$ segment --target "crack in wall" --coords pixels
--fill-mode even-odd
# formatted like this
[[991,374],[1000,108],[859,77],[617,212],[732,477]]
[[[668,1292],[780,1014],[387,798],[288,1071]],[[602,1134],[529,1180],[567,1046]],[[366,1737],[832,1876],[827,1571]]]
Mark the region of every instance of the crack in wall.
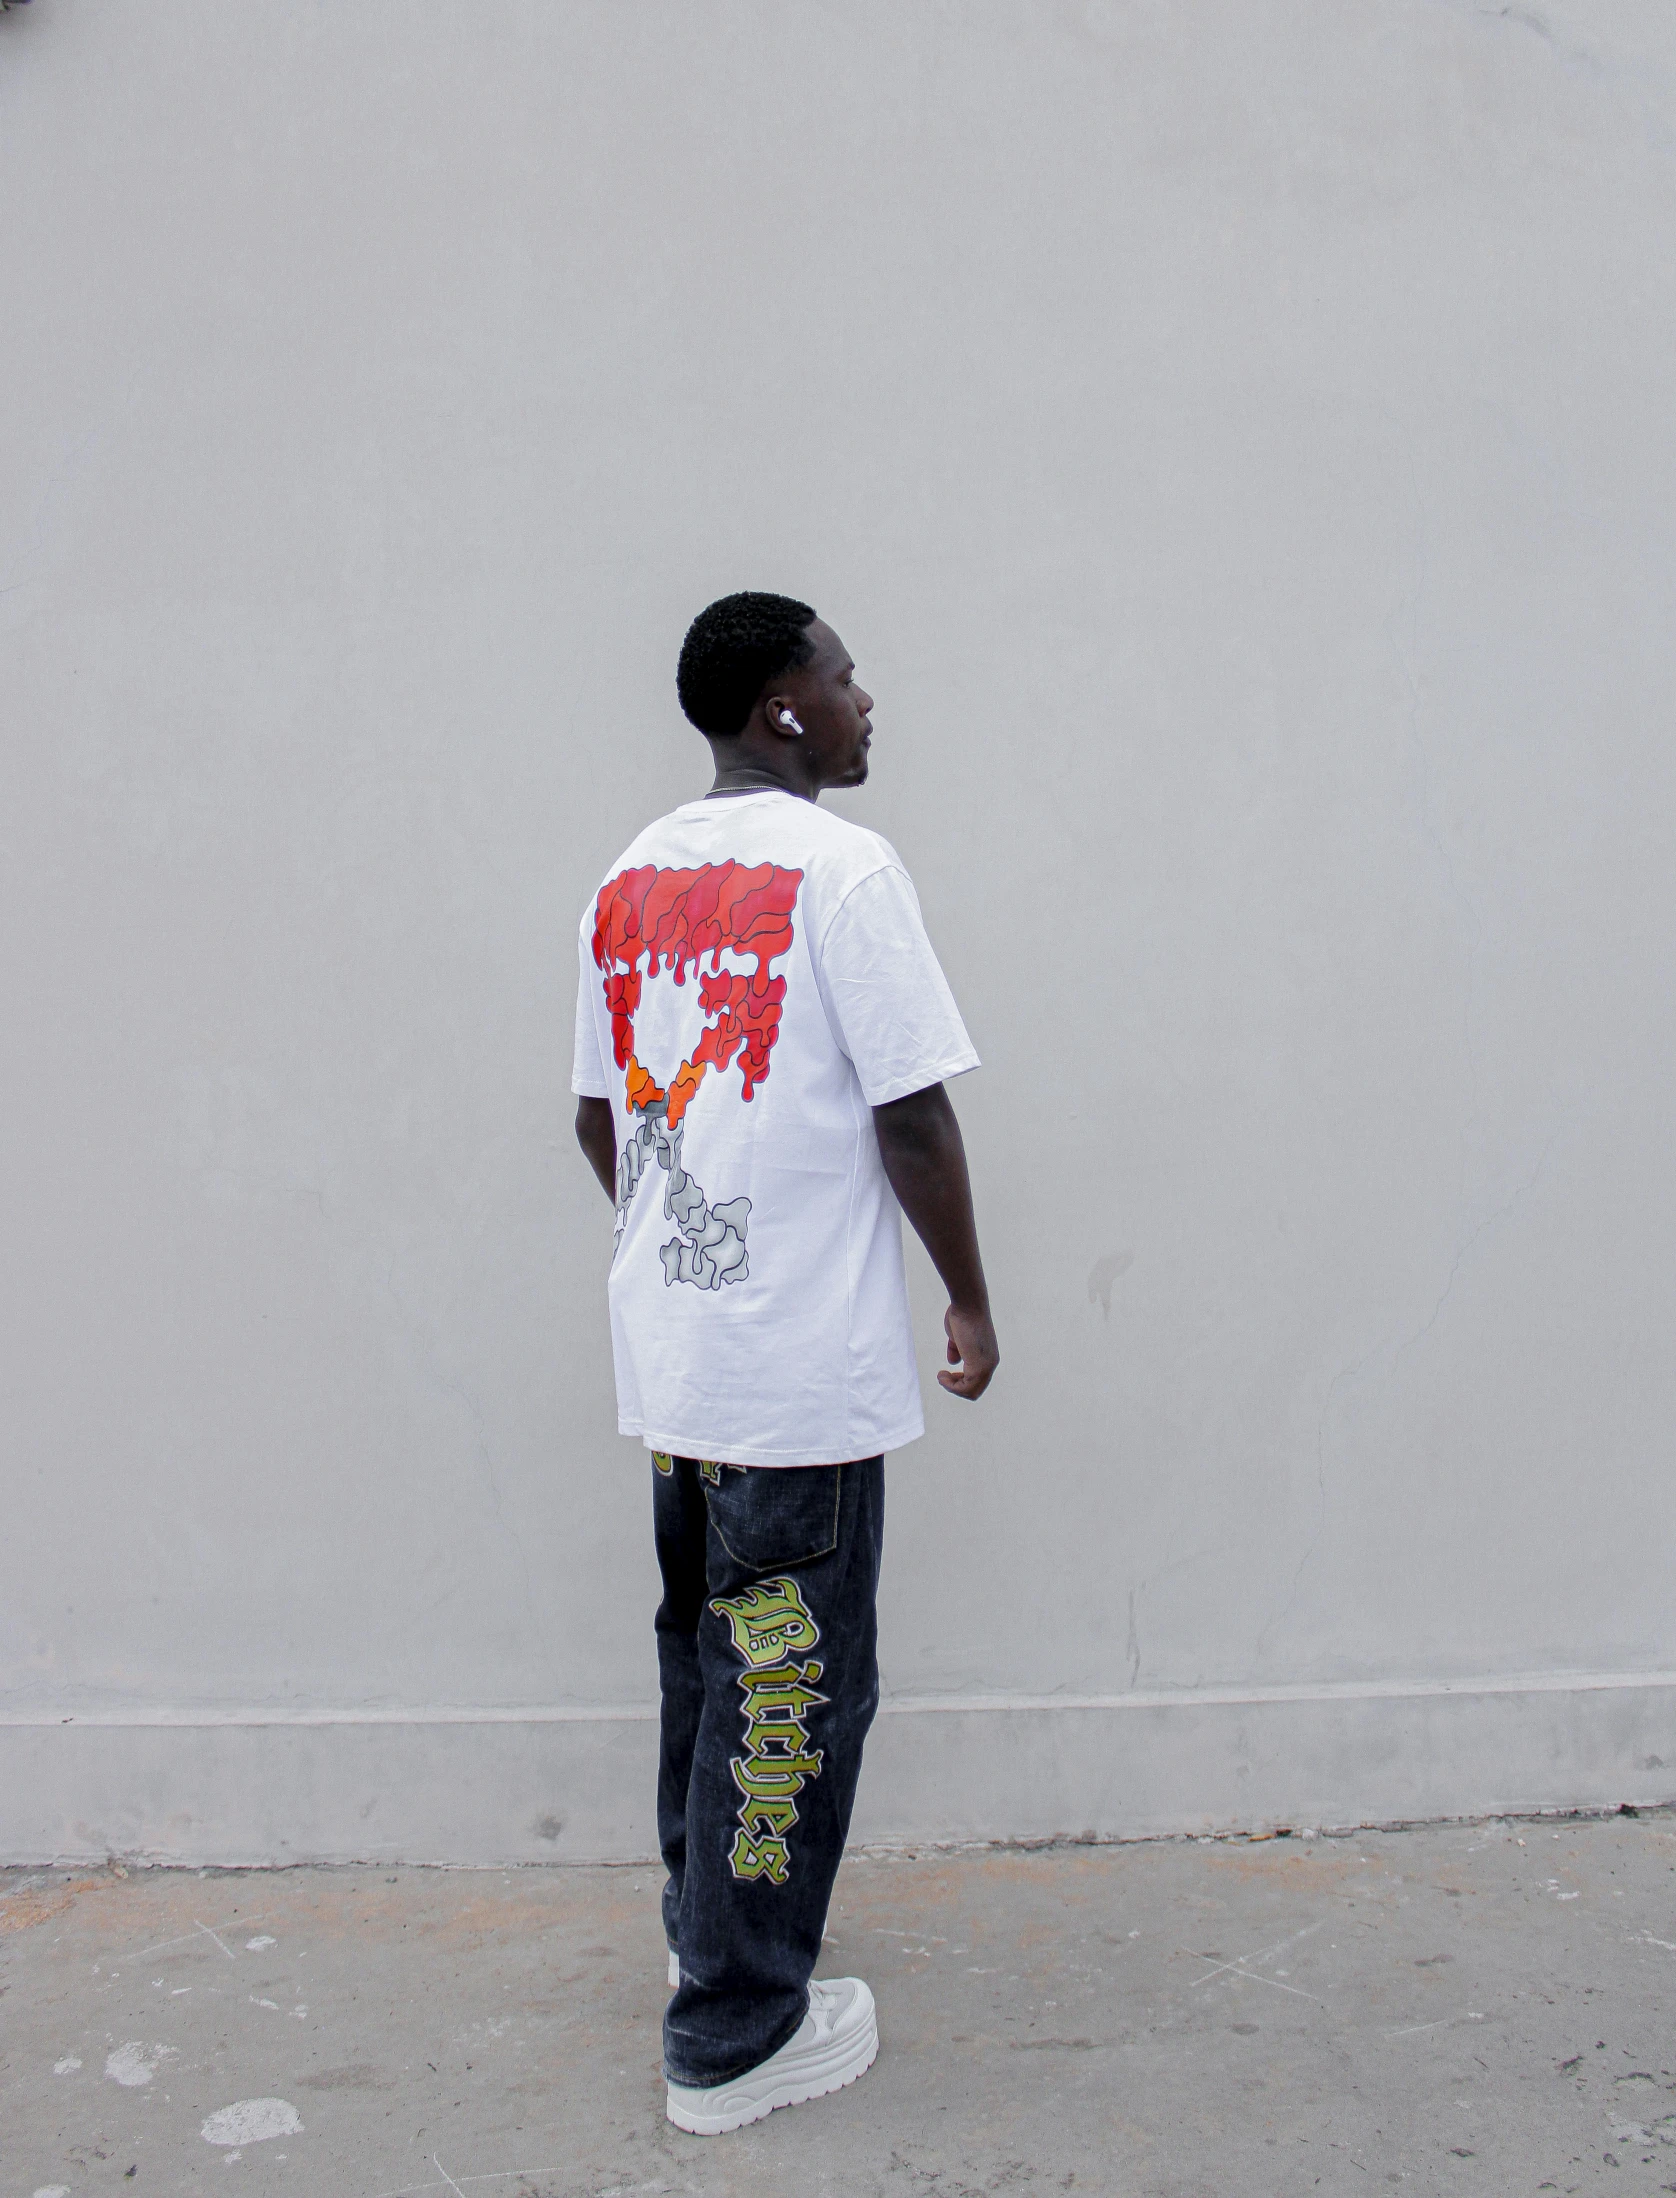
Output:
[[1328,1510],[1327,1432],[1338,1400],[1378,1361],[1385,1359],[1387,1377],[1437,1324],[1471,1252],[1537,1185],[1561,1131],[1552,1132],[1530,1176],[1465,1234],[1461,1223],[1469,1202],[1470,1139],[1483,1118],[1480,1063],[1473,1032],[1483,922],[1474,897],[1462,879],[1437,819],[1432,758],[1422,730],[1425,704],[1420,647],[1421,619],[1429,572],[1428,517],[1412,440],[1393,418],[1404,443],[1413,502],[1413,528],[1406,585],[1386,624],[1389,643],[1407,693],[1405,728],[1413,766],[1419,834],[1437,866],[1457,912],[1464,941],[1459,1037],[1466,1067],[1468,1106],[1457,1135],[1456,1230],[1447,1273],[1426,1317],[1405,1337],[1383,1336],[1358,1357],[1340,1366],[1327,1382],[1315,1424],[1314,1519],[1283,1599],[1259,1630],[1254,1651],[1260,1661],[1273,1634],[1296,1609],[1306,1571],[1324,1541]]
[[1356,1381],[1380,1357],[1389,1351],[1388,1376],[1394,1373],[1405,1357],[1436,1325],[1456,1285],[1466,1258],[1488,1233],[1506,1219],[1538,1185],[1561,1133],[1558,1129],[1550,1137],[1529,1176],[1456,1247],[1444,1285],[1425,1320],[1409,1334],[1394,1342],[1387,1338],[1334,1374],[1327,1385],[1316,1427],[1317,1518],[1311,1537],[1299,1559],[1284,1601],[1259,1630],[1255,1649],[1259,1659],[1271,1633],[1289,1616],[1298,1599],[1304,1574],[1323,1540],[1327,1510],[1325,1438],[1334,1403],[1340,1391]]
[[1483,1219],[1455,1251],[1444,1286],[1427,1318],[1418,1329],[1396,1347],[1392,1360],[1393,1372],[1404,1356],[1428,1334],[1435,1325],[1454,1289],[1465,1259],[1487,1233],[1510,1215],[1539,1182],[1561,1131],[1555,1130],[1548,1139],[1530,1175],[1504,1202]]

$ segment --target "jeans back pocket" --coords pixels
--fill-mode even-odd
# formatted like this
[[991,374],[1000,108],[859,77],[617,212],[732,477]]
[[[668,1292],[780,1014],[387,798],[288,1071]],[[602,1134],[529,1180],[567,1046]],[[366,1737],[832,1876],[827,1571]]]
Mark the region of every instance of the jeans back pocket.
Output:
[[789,1468],[744,1468],[724,1466],[713,1484],[706,1475],[705,1494],[710,1521],[729,1556],[745,1570],[764,1573],[807,1563],[834,1551],[838,1542],[842,1465]]

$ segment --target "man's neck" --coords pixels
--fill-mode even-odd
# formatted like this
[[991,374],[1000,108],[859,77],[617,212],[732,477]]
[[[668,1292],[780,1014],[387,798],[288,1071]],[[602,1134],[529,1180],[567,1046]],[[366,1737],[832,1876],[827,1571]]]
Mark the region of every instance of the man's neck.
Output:
[[818,799],[819,787],[803,783],[801,775],[782,768],[779,755],[766,758],[750,755],[726,757],[716,753],[714,781],[705,798],[725,798],[765,791],[778,791],[812,802]]

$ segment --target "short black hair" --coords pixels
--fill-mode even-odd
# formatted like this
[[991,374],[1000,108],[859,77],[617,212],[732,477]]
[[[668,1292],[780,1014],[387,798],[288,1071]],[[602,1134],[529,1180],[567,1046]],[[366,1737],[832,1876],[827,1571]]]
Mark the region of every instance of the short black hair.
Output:
[[682,711],[700,731],[713,738],[741,734],[766,684],[780,673],[808,662],[815,650],[806,630],[818,615],[809,604],[774,593],[744,591],[716,600],[696,617],[684,638],[677,669],[677,690]]

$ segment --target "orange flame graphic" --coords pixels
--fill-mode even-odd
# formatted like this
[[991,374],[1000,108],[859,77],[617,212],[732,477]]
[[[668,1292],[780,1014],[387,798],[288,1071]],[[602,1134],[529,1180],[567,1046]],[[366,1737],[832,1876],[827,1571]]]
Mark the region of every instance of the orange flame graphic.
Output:
[[[639,1111],[667,1099],[667,1124],[675,1129],[712,1063],[724,1071],[738,1054],[745,1101],[767,1077],[786,990],[785,977],[769,977],[769,963],[789,950],[793,940],[792,913],[804,873],[765,863],[749,868],[730,860],[694,870],[643,868],[626,870],[601,889],[596,905],[592,955],[603,973],[617,1065],[626,1071],[628,1106]],[[666,1092],[634,1055],[634,1022],[646,973],[655,976],[666,964],[678,986],[707,953],[711,971],[697,973],[700,1001],[709,1022],[690,1059],[682,1063]],[[756,958],[754,976],[721,969],[719,955],[723,949]]]

